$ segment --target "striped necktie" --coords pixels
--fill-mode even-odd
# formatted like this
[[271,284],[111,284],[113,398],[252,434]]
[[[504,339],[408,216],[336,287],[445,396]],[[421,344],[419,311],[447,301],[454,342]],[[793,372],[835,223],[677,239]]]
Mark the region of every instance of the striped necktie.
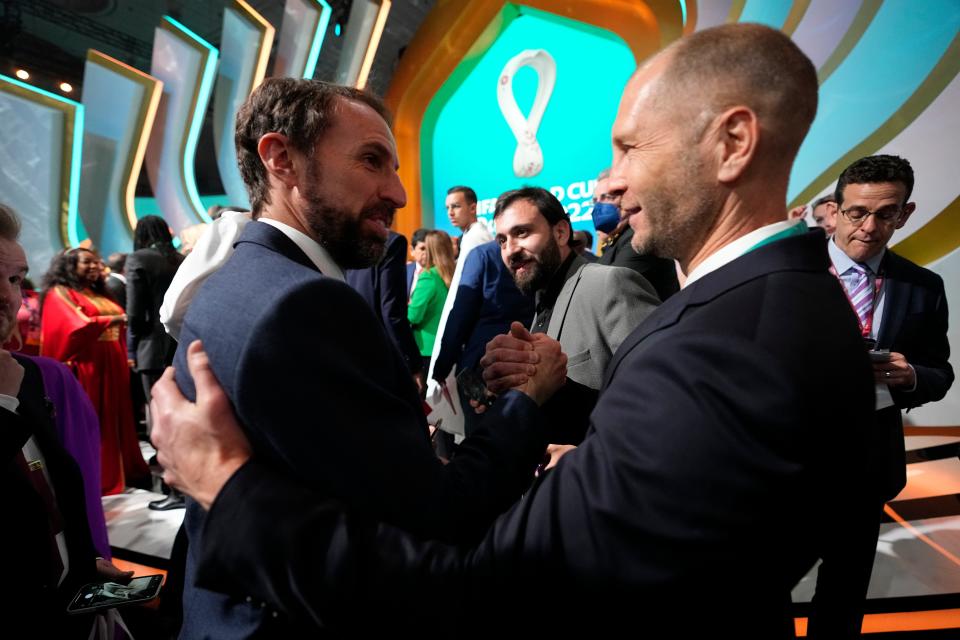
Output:
[[856,264],[848,270],[848,273],[853,272],[855,276],[849,295],[853,307],[857,314],[861,328],[867,327],[871,323],[873,311],[875,293],[872,284],[871,273],[868,267],[860,264]]

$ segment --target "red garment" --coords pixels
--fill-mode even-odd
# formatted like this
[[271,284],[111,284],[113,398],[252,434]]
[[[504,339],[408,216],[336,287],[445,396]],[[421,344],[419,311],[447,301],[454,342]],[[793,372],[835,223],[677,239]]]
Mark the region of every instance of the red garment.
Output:
[[121,493],[125,486],[125,476],[135,480],[149,478],[149,470],[143,458],[135,431],[129,383],[130,375],[126,354],[123,325],[110,326],[111,316],[123,315],[123,310],[113,301],[88,289],[76,291],[60,285],[47,291],[43,306],[41,324],[41,354],[62,361],[72,368],[99,416],[101,441],[101,490],[103,495]]
[[39,356],[40,336],[40,311],[38,294],[31,290],[23,290],[22,295],[22,304],[17,313],[17,323],[1,348],[5,350],[31,356]]

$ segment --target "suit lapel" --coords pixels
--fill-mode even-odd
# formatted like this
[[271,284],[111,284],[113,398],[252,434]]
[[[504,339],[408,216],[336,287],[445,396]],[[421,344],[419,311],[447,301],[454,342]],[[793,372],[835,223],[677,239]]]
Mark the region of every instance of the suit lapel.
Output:
[[888,250],[885,257],[881,270],[884,275],[884,309],[880,327],[877,337],[877,345],[881,348],[890,348],[894,339],[899,333],[907,310],[910,293],[910,284],[900,279],[895,255]]
[[582,264],[572,278],[570,278],[561,290],[554,307],[547,333],[551,337],[559,341],[562,333],[565,321],[573,295],[582,277],[583,271],[587,264]]
[[822,231],[818,229],[806,234],[788,237],[754,249],[684,288],[661,305],[621,344],[607,368],[601,389],[605,388],[619,364],[628,353],[652,334],[676,324],[688,308],[703,305],[726,292],[748,281],[779,271],[810,271],[827,273],[830,263],[827,248]]
[[277,228],[265,223],[254,221],[246,226],[236,243],[235,247],[245,243],[258,244],[283,255],[289,259],[308,268],[319,272],[318,268],[308,256],[289,238]]
[[627,337],[613,356],[605,371],[601,389],[605,388],[610,378],[623,358],[635,347],[652,334],[665,328],[676,324],[683,313],[691,304],[692,291],[697,283],[690,287],[686,288],[675,294],[657,308]]

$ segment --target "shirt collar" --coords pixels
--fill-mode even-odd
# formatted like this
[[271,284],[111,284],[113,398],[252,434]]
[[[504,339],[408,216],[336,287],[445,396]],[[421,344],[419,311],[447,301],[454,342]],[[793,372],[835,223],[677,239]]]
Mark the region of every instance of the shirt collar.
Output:
[[286,224],[271,218],[260,218],[259,221],[267,224],[279,230],[298,246],[311,261],[324,275],[341,281],[345,281],[343,270],[332,258],[326,249],[313,239],[302,232]]
[[748,252],[757,245],[775,235],[789,229],[793,226],[803,222],[798,220],[786,220],[761,227],[737,239],[721,248],[709,256],[688,274],[684,287],[731,262]]
[[886,252],[886,248],[875,256],[864,263],[858,263],[853,260],[835,243],[835,236],[828,241],[828,252],[838,275],[842,275],[857,264],[864,264],[869,267],[873,274],[879,274],[880,265]]
[[586,260],[571,250],[570,254],[558,268],[549,282],[546,288],[537,291],[535,296],[536,312],[541,313],[543,309],[553,307],[558,297],[560,292],[567,281]]

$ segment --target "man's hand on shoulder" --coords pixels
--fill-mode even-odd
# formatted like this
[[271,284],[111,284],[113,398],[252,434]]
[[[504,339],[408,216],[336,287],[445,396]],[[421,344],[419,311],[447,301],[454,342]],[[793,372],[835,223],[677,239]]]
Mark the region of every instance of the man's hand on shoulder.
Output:
[[151,406],[154,425],[151,438],[158,451],[158,461],[164,469],[164,482],[191,496],[205,509],[209,509],[226,482],[251,456],[251,447],[234,415],[228,399],[211,370],[209,360],[199,341],[195,341],[189,346],[187,358],[189,369],[196,386],[197,402],[192,404],[183,396],[174,380],[174,370],[169,367],[153,388]]

